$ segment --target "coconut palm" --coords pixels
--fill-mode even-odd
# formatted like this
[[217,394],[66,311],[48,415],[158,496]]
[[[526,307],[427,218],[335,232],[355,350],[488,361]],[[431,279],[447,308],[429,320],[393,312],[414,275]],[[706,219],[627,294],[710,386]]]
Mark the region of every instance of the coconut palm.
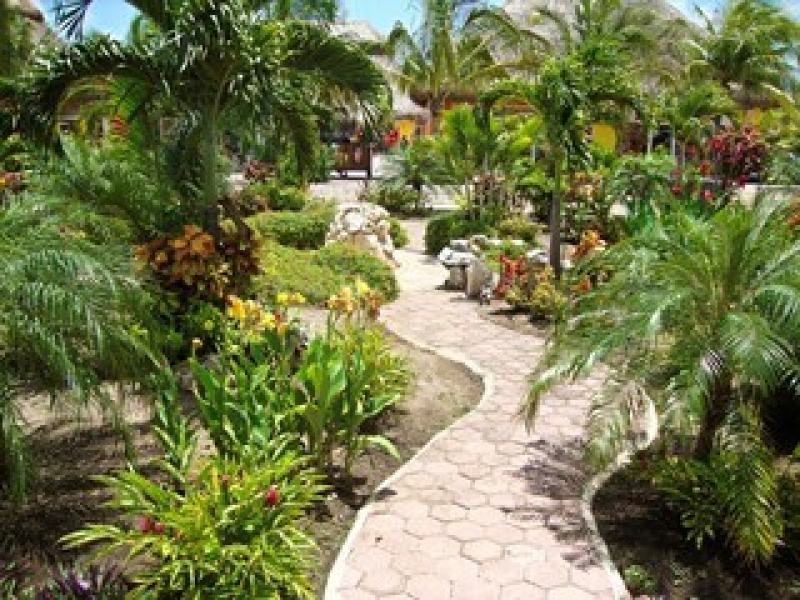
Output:
[[783,518],[779,506],[775,474],[762,418],[766,413],[789,414],[796,409],[800,364],[796,350],[800,341],[800,243],[790,229],[787,208],[777,201],[764,201],[754,210],[731,204],[708,220],[683,216],[604,251],[594,265],[614,275],[606,282],[578,298],[561,326],[556,328],[535,376],[531,397],[520,408],[529,425],[533,425],[539,396],[558,381],[574,380],[604,369],[610,372],[592,407],[589,429],[591,457],[604,466],[626,448],[639,429],[630,397],[646,398],[644,405],[653,407],[663,448],[678,449],[704,465],[726,463],[730,473],[736,472],[724,497],[718,498],[726,514],[723,526],[736,549],[750,561],[768,561],[781,538]]
[[696,78],[712,79],[736,95],[737,99],[746,106],[753,106],[763,102],[769,96],[772,89],[782,89],[793,78],[792,55],[797,49],[798,24],[779,6],[758,0],[732,0],[724,9],[719,20],[714,19],[698,7],[698,13],[704,23],[704,31],[688,42],[689,71]]
[[[28,107],[52,120],[60,100],[70,86],[85,79],[106,75],[121,76],[134,83],[137,93],[147,101],[168,98],[202,138],[202,195],[206,213],[205,223],[213,232],[217,225],[217,180],[215,168],[222,116],[237,113],[254,126],[280,121],[293,138],[298,156],[309,155],[317,136],[312,100],[318,90],[327,87],[349,91],[368,120],[377,120],[387,104],[388,88],[381,72],[365,54],[353,45],[332,35],[324,28],[307,21],[269,21],[262,18],[261,3],[248,0],[233,0],[223,3],[212,0],[174,0],[170,2],[131,2],[158,27],[162,35],[149,38],[142,44],[123,44],[105,37],[98,37],[73,44],[53,55],[31,79]],[[71,15],[66,23],[79,23],[80,15]]]
[[492,106],[503,99],[517,99],[529,105],[542,119],[544,137],[547,143],[554,186],[550,209],[550,238],[549,263],[558,277],[561,272],[561,208],[564,176],[588,160],[588,143],[586,132],[590,111],[599,109],[611,104],[639,109],[640,104],[636,92],[615,58],[614,47],[596,41],[585,45],[576,52],[560,59],[551,59],[541,70],[535,83],[510,80],[497,83],[479,97],[476,108],[484,127],[488,129]]
[[499,8],[487,8],[476,0],[420,0],[421,24],[417,31],[411,32],[401,23],[397,23],[388,36],[387,51],[393,65],[391,75],[400,88],[423,100],[429,109],[431,126],[436,123],[449,98],[460,95],[472,95],[485,84],[506,76],[509,68],[519,66],[521,60],[529,58],[537,39],[518,28],[509,15]]

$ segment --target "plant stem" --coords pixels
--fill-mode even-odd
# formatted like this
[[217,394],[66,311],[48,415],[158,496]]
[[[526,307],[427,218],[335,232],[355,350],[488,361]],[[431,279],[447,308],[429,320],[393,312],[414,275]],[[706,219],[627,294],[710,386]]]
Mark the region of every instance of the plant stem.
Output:
[[549,225],[550,229],[550,238],[549,261],[554,273],[555,279],[560,279],[561,275],[561,238],[560,234],[561,220],[561,198],[562,188],[561,181],[563,166],[563,153],[559,150],[555,150],[553,156],[554,186],[551,201]]

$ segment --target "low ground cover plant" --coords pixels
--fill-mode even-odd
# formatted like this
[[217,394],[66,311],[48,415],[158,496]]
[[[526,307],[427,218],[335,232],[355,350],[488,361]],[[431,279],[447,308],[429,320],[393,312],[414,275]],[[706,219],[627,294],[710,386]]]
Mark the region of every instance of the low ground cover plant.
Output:
[[379,259],[342,244],[331,244],[317,250],[298,250],[265,240],[260,255],[261,273],[255,284],[261,297],[268,300],[275,299],[281,291],[289,290],[301,293],[311,304],[322,305],[343,285],[360,277],[373,288],[381,292],[387,301],[396,298],[398,291],[396,279],[392,268]]
[[334,208],[328,205],[310,206],[305,210],[295,212],[289,211],[276,211],[264,213],[252,217],[249,221],[253,228],[265,238],[274,240],[284,246],[288,246],[299,249],[314,249],[322,247],[334,216]]

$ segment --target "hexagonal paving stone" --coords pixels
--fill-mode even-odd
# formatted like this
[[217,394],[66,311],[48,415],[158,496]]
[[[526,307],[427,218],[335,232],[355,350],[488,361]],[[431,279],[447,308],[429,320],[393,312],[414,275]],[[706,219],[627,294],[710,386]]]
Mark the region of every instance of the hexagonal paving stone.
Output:
[[344,589],[340,590],[339,595],[340,600],[376,600],[376,596],[373,594],[361,589],[354,589]]
[[421,538],[419,549],[420,554],[432,558],[438,558],[450,556],[458,556],[461,546],[458,540],[452,538],[448,535],[435,535]]
[[471,559],[479,563],[487,561],[494,558],[500,558],[504,555],[503,547],[496,543],[486,540],[478,540],[465,543],[462,548],[462,554],[466,557]]
[[492,583],[477,577],[464,577],[453,582],[453,587],[452,598],[459,600],[499,600],[500,587]]
[[515,583],[503,587],[500,596],[501,600],[546,600],[547,591],[527,583]]
[[486,539],[498,542],[498,543],[507,544],[520,542],[524,539],[524,535],[521,529],[509,523],[497,523],[486,527]]
[[463,507],[453,504],[441,505],[434,506],[431,510],[431,517],[440,521],[449,522],[462,520],[466,517],[467,511]]
[[389,565],[391,555],[387,552],[383,550],[371,547],[360,547],[356,546],[347,560],[348,565],[361,571],[367,573],[382,569]]
[[473,490],[462,490],[453,495],[453,503],[457,504],[465,508],[471,508],[488,504],[488,499],[487,495]]
[[542,588],[555,588],[565,584],[569,581],[569,569],[565,564],[549,560],[544,562],[530,565],[525,569],[525,580]]
[[492,526],[506,521],[507,515],[503,511],[493,507],[487,506],[483,506],[468,510],[469,512],[467,518],[471,521],[481,525]]
[[[396,571],[408,577],[432,574],[433,568],[433,562],[431,557],[421,552],[415,552],[413,553],[403,553],[392,558],[391,565]],[[458,553],[458,543],[454,552]]]
[[401,592],[405,589],[406,581],[406,577],[392,568],[387,567],[382,569],[378,569],[374,571],[365,573],[359,584],[359,588],[374,593],[382,595]]
[[598,567],[594,567],[587,570],[576,568],[572,568],[570,572],[570,579],[572,583],[585,590],[591,592],[608,592],[611,587],[608,577],[604,571]]
[[578,588],[570,587],[565,586],[565,587],[556,588],[549,591],[547,596],[547,600],[595,600],[594,595]]
[[485,562],[480,566],[479,573],[481,577],[500,585],[508,585],[512,583],[524,581],[525,567],[517,561],[504,557]]
[[434,572],[437,576],[455,581],[461,580],[466,577],[476,577],[478,572],[478,565],[474,562],[461,556],[451,557],[436,560]]
[[404,501],[396,503],[392,506],[391,514],[411,520],[422,517],[428,516],[431,507],[426,503],[418,500],[404,500]]
[[406,593],[412,597],[419,600],[450,600],[451,584],[448,580],[442,578],[434,575],[422,575],[408,578],[406,586]]
[[435,535],[441,533],[443,529],[443,525],[442,522],[431,517],[424,517],[411,520],[406,524],[405,530],[412,535],[419,537],[423,537]]
[[466,542],[481,539],[485,536],[485,528],[477,524],[466,521],[458,521],[460,522],[449,523],[445,528],[446,534],[458,541]]
[[487,477],[492,472],[492,468],[484,464],[476,462],[467,464],[463,464],[459,466],[458,470],[461,475],[468,479],[475,480]]

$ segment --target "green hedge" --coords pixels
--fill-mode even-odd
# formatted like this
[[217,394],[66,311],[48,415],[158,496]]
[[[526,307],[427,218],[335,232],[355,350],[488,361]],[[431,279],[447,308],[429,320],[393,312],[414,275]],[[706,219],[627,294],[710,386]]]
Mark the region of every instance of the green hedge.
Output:
[[257,295],[270,301],[280,292],[297,292],[303,294],[311,304],[323,304],[345,284],[352,284],[356,278],[360,278],[376,289],[382,292],[387,300],[396,299],[398,290],[397,283],[392,268],[373,256],[355,250],[340,244],[332,244],[316,250],[300,250],[278,244],[273,241],[266,240],[263,244],[260,253],[261,274],[255,282]]
[[309,200],[309,196],[302,190],[295,187],[281,185],[277,180],[267,180],[263,182],[256,182],[251,184],[242,190],[241,195],[261,197],[264,199],[263,205],[272,210],[278,210],[299,211],[305,208]]
[[494,220],[487,217],[471,218],[463,211],[456,210],[438,215],[429,220],[426,228],[425,239],[426,253],[433,255],[438,254],[453,239],[464,238],[474,234],[490,234],[494,228]]
[[278,211],[259,214],[250,219],[250,225],[265,238],[274,240],[284,246],[288,246],[299,249],[313,249],[323,247],[325,239],[336,210],[330,205],[321,205],[297,212]]
[[536,244],[543,229],[541,225],[523,216],[513,216],[498,222],[495,227],[498,237],[524,240],[529,243]]

